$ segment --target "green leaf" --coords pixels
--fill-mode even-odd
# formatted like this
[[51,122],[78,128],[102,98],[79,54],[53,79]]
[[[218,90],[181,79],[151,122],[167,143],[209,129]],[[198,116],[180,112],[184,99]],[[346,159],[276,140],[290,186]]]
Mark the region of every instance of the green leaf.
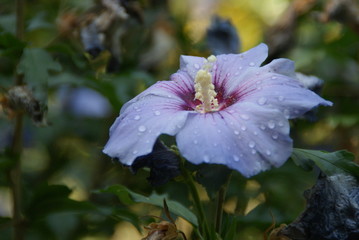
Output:
[[352,175],[359,178],[359,165],[352,161],[355,159],[353,154],[349,152],[344,150],[333,152],[332,153],[323,151],[313,150],[298,149],[294,149],[291,157],[296,164],[306,169],[312,168],[314,164],[320,168],[324,173],[328,175],[332,175],[340,173],[344,173]]
[[166,195],[159,195],[154,193],[148,197],[133,192],[121,185],[113,185],[99,192],[106,193],[111,193],[116,195],[122,202],[126,204],[141,203],[146,203],[154,205],[159,207],[163,207],[163,199],[166,199],[167,204],[171,212],[185,219],[191,223],[195,226],[198,226],[198,221],[196,216],[187,208],[181,204],[175,201],[169,200]]
[[24,79],[28,86],[32,89],[35,99],[39,101],[43,112],[46,110],[47,94],[48,83],[49,77],[49,71],[61,71],[61,66],[58,62],[54,61],[49,53],[43,49],[39,48],[25,48],[18,67],[16,73],[24,75]]
[[57,62],[52,59],[51,55],[47,53],[44,49],[38,48],[25,48],[25,49],[17,70],[17,73],[25,75],[25,80],[28,84],[39,83],[47,83],[49,75],[48,73],[50,70],[55,71],[61,71],[61,65]]

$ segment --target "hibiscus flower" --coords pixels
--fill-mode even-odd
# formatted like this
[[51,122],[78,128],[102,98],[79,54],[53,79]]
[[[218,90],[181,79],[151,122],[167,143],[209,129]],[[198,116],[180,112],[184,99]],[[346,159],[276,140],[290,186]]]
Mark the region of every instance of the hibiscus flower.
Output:
[[318,105],[332,106],[332,104],[301,85],[295,76],[294,63],[287,59],[277,59],[266,65],[261,66],[268,53],[268,47],[264,44],[260,44],[254,48],[240,54],[224,54],[207,58],[188,56],[180,56],[180,70],[171,76],[170,81],[159,81],[125,104],[122,108],[119,116],[110,129],[110,138],[104,149],[104,153],[114,158],[118,158],[120,162],[126,165],[131,165],[137,157],[150,153],[157,138],[162,134],[175,136],[178,148],[183,157],[194,164],[206,163],[215,164],[222,164],[238,171],[247,178],[274,166],[279,167],[288,159],[292,151],[292,140],[289,135],[290,129],[288,119],[297,118]]

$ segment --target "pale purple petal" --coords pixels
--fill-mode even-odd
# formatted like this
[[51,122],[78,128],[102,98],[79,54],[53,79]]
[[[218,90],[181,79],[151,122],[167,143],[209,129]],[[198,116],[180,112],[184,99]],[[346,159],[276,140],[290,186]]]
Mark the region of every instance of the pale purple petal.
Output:
[[[152,94],[148,94],[139,98],[134,101],[127,103],[120,115],[110,129],[110,138],[103,151],[106,154],[114,158],[118,158],[124,164],[131,165],[135,158],[149,153],[151,152],[154,144],[159,135],[163,134],[174,135],[183,127],[186,121],[187,115],[190,112],[181,110],[182,101],[175,97],[163,97]],[[164,91],[157,89],[162,94]]]
[[192,56],[181,55],[180,60],[180,70],[177,72],[184,72],[188,74],[191,77],[192,81],[193,82],[198,71],[199,70],[202,68],[203,64],[206,59],[202,57],[198,57]]
[[297,118],[318,105],[331,106],[331,102],[325,100],[313,92],[303,87],[299,81],[294,76],[294,65],[292,61],[284,59],[278,59],[265,66],[258,68],[246,76],[246,80],[239,84],[235,90],[231,94],[237,96],[237,102],[239,103],[244,101],[248,102],[257,103],[258,105],[276,109],[284,114],[286,118]]
[[187,121],[184,127],[177,135],[177,142],[180,152],[186,159],[195,164],[204,163],[212,163],[223,164],[242,173],[244,176],[249,177],[268,169],[272,166],[279,167],[287,160],[291,153],[292,149],[292,141],[289,136],[289,127],[288,120],[284,118],[283,114],[273,109],[267,109],[255,104],[245,102],[234,106],[230,107],[223,111],[204,114],[189,114]]
[[223,94],[229,93],[241,83],[246,80],[246,76],[248,72],[252,72],[256,68],[260,66],[266,58],[268,54],[268,48],[265,44],[261,44],[247,51],[240,54],[229,54],[221,55],[217,56],[217,60],[214,66],[213,73],[213,79],[216,89],[220,89],[226,92]]

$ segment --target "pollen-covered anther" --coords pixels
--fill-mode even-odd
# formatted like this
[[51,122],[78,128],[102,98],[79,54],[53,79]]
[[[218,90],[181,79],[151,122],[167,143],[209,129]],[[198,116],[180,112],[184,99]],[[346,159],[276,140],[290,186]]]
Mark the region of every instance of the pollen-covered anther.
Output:
[[216,99],[217,93],[216,93],[214,84],[212,82],[212,76],[211,71],[213,67],[213,63],[216,61],[216,57],[212,55],[212,56],[208,57],[205,61],[202,68],[197,73],[195,79],[195,98],[201,101],[202,103],[196,106],[196,111],[203,113],[210,112],[218,110],[218,100]]

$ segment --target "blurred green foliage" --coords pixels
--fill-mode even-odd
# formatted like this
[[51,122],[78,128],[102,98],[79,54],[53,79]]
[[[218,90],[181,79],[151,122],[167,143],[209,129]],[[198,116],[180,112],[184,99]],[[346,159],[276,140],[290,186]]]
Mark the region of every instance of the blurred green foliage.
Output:
[[[205,5],[185,0],[181,5],[177,1],[145,0],[124,2],[137,2],[127,9],[128,18],[111,21],[111,26],[101,34],[106,50],[94,57],[85,52],[81,38],[81,28],[104,9],[98,6],[102,1],[25,0],[24,17],[24,39],[20,40],[16,35],[16,1],[4,0],[0,4],[0,99],[5,113],[0,113],[0,234],[2,239],[11,239],[12,229],[12,199],[9,172],[15,165],[11,151],[11,143],[14,138],[15,121],[3,102],[9,89],[15,85],[17,76],[23,76],[23,81],[34,93],[34,97],[47,113],[48,126],[39,128],[34,125],[28,117],[23,118],[23,148],[21,156],[21,206],[25,239],[134,239],[114,238],[127,230],[117,226],[123,221],[130,221],[140,232],[148,221],[140,217],[148,215],[159,215],[161,207],[159,197],[165,195],[174,202],[167,202],[173,213],[195,223],[187,185],[181,181],[173,181],[161,187],[152,188],[146,180],[149,173],[146,169],[139,171],[135,176],[126,168],[101,153],[108,136],[108,130],[123,104],[158,80],[168,79],[178,68],[180,54],[208,56],[209,52],[206,46],[204,36],[200,34],[207,25],[198,22],[197,9]],[[279,55],[294,60],[298,71],[321,78],[324,82],[323,96],[334,103],[334,108],[319,109],[315,123],[303,119],[292,122],[292,135],[295,145],[301,148],[321,149],[329,151],[345,149],[359,156],[359,33],[349,22],[330,16],[326,21],[320,20],[329,14],[327,1],[318,0],[295,18],[295,25],[286,33],[291,35],[291,47]],[[357,175],[357,168],[350,162],[334,162],[341,158],[353,160],[353,156],[345,152],[324,153],[314,152],[315,156],[309,151],[296,149],[291,160],[280,168],[262,173],[250,179],[246,179],[236,172],[232,174],[224,207],[225,215],[222,230],[223,239],[262,239],[263,233],[273,223],[290,223],[304,208],[303,191],[313,185],[318,174],[316,168],[309,172],[297,166],[298,162],[311,170],[314,162],[325,172],[333,172],[333,166],[322,165],[321,158],[332,159],[332,164]],[[210,20],[211,15],[218,14],[233,21],[244,43],[244,50],[266,40],[265,35],[279,24],[286,8],[299,1],[273,0],[266,3],[273,10],[268,14],[258,0],[244,5],[242,1],[210,1],[214,9],[205,9],[209,15],[203,15],[203,20]],[[213,169],[197,176],[212,194],[207,195],[201,186],[200,196],[206,208],[214,209],[213,198],[215,194],[217,179]],[[88,114],[83,111],[96,105],[91,94],[79,108],[73,107],[79,99],[72,95],[75,89],[88,88],[94,90],[105,103]],[[100,194],[96,190],[108,188],[105,192],[117,193],[121,201],[111,194]],[[108,186],[115,184],[123,185],[121,192]],[[214,217],[215,211],[210,210],[206,213],[209,219]],[[159,207],[151,207],[133,202],[151,203]],[[95,114],[106,106],[111,110]],[[255,29],[253,36],[249,36],[250,29]],[[187,226],[186,233],[190,234],[191,228]]]

